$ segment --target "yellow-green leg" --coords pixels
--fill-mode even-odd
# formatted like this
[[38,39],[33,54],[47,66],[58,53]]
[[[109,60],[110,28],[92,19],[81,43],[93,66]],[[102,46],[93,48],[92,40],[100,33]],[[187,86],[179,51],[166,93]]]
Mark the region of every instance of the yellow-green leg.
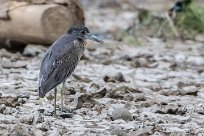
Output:
[[64,108],[63,103],[64,105],[64,98],[63,98],[65,87],[65,80],[64,80],[62,85],[61,94],[61,112],[63,112]]
[[57,87],[55,87],[54,90],[54,116],[57,117],[56,110],[56,103],[57,91]]

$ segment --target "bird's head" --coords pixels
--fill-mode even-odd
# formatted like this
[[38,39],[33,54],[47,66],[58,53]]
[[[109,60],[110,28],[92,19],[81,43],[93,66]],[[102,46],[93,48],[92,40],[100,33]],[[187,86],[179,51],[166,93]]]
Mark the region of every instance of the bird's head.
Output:
[[88,28],[84,26],[80,25],[75,25],[77,26],[72,26],[68,31],[67,33],[72,35],[78,38],[78,39],[85,40],[87,39],[92,40],[94,41],[103,43],[103,40],[102,40],[98,37],[94,35],[91,33],[90,32]]

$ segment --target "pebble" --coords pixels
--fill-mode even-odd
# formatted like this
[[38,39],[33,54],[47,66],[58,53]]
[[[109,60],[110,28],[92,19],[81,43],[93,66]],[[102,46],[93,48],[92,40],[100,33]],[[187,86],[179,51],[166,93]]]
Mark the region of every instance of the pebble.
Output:
[[21,116],[20,121],[22,123],[30,125],[32,124],[34,120],[34,116],[32,115],[23,115],[25,116]]
[[133,121],[133,117],[129,111],[129,110],[123,107],[120,107],[116,108],[114,111],[113,109],[112,115],[113,116],[111,116],[113,120],[122,119],[126,121]]
[[197,94],[198,90],[196,86],[186,86],[182,88],[181,93],[181,94],[186,95],[192,95],[197,96]]
[[51,126],[51,123],[49,121],[45,121],[45,122],[40,123],[36,125],[36,129],[37,128],[43,131],[46,131],[50,130]]
[[110,131],[111,135],[124,136],[128,136],[126,132],[121,128],[117,127],[113,127],[112,129],[111,127],[111,133]]
[[23,56],[30,57],[34,57],[41,53],[44,47],[45,50],[45,47],[37,45],[32,44],[28,44],[25,48],[22,54]]

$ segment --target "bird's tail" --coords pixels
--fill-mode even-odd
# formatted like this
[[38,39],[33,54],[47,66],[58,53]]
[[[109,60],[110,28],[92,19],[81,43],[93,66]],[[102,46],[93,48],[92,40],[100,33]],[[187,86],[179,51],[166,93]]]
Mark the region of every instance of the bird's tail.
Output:
[[39,86],[38,89],[38,94],[40,98],[42,98],[46,95],[45,94],[44,92],[46,92],[41,89],[43,88]]

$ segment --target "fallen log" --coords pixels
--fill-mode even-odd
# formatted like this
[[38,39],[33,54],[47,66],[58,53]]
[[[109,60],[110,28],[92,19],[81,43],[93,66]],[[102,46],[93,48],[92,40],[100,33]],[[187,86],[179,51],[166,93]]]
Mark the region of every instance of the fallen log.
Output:
[[[56,4],[52,3],[54,4],[29,4],[17,7],[13,9],[8,11],[8,19],[0,19],[0,38],[4,41],[8,39],[10,40],[19,41],[25,43],[46,44],[50,44],[54,42],[58,37],[67,31],[67,29],[73,25],[80,24],[84,24],[84,17],[83,10],[75,5],[63,6],[65,5],[60,4]],[[69,7],[72,6],[74,7]],[[78,9],[73,9],[76,8]]]

